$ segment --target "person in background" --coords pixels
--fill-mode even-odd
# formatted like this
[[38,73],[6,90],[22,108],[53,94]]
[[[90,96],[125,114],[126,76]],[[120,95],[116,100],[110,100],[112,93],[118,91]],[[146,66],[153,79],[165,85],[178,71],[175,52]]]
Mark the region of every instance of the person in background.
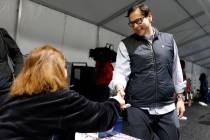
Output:
[[96,101],[103,102],[101,101],[105,101],[109,98],[110,94],[110,91],[108,86],[110,82],[112,79],[113,71],[113,67],[111,61],[104,62],[102,61],[96,61],[96,96],[95,94],[96,98]]
[[[153,17],[151,11],[146,4],[140,4],[132,7],[128,10],[127,15],[129,21],[129,25],[134,33],[120,42],[117,54],[116,63],[113,74],[113,78],[110,84],[110,88],[123,96],[125,95],[126,102],[132,104],[127,110],[127,117],[129,125],[130,135],[145,140],[151,140],[155,139],[166,140],[179,140],[179,134],[178,127],[179,129],[178,117],[181,118],[185,110],[182,94],[184,86],[182,71],[178,54],[178,51],[175,40],[171,34],[160,32],[152,26]],[[174,97],[175,91],[177,96],[177,103],[175,108]]]
[[206,76],[206,74],[204,73],[202,73],[199,78],[200,82],[200,100],[199,104],[204,105],[202,106],[207,106],[208,92],[208,82]]
[[[14,78],[19,72],[21,68],[21,66],[23,62],[23,56],[19,48],[16,43],[8,33],[5,29],[1,28],[0,29],[0,68],[0,106],[4,101],[8,94],[9,90],[10,87]],[[9,65],[9,61],[14,64]],[[14,73],[13,71],[14,69]]]
[[188,101],[188,107],[191,107],[192,103],[193,95],[192,96],[191,84],[191,80],[188,78],[187,77],[185,70],[185,61],[184,60],[180,60],[180,62],[182,70],[183,76],[183,80],[186,81],[186,85],[184,89],[183,95],[184,99],[184,102],[187,103]]
[[93,100],[101,102],[102,101],[104,101],[108,99],[110,95],[110,90],[108,86],[111,80],[112,80],[113,72],[113,67],[112,62],[113,64],[116,60],[116,54],[117,54],[113,49],[113,45],[108,43],[106,43],[105,47],[98,47],[94,49],[90,49],[89,52],[89,57],[91,57],[96,62],[95,65],[95,85],[94,89],[95,89],[94,95],[91,97],[94,97]]
[[67,76],[67,71],[65,67],[64,56],[60,51],[48,45],[33,49],[27,58],[20,73],[14,81],[11,87],[10,96],[0,108],[0,139],[3,140],[26,139],[35,140],[56,140],[60,139],[65,140],[65,139],[72,140],[74,139],[75,132],[89,132],[104,131],[110,129],[114,124],[120,112],[120,108],[124,105],[125,101],[119,94],[102,103],[90,101],[77,93],[68,89]]
[[188,94],[188,107],[191,107],[193,102],[193,96],[191,86],[191,81],[189,77],[186,81],[186,91]]

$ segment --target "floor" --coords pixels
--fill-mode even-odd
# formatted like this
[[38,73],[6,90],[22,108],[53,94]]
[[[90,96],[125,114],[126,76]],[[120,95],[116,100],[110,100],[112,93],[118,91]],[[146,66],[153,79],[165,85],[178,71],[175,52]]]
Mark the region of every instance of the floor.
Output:
[[186,120],[180,121],[181,127],[180,132],[181,136],[181,140],[210,140],[210,104],[206,107],[202,106],[197,103],[193,103],[192,107],[186,107],[185,117],[186,115],[188,119]]

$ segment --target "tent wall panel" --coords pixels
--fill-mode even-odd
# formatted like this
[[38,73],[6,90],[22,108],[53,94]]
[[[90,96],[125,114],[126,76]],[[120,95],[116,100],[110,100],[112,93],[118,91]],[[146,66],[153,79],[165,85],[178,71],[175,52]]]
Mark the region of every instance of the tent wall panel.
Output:
[[44,45],[45,44],[52,44],[58,48],[61,48],[62,42],[63,30],[64,26],[65,18],[64,14],[37,4],[33,2],[29,1],[23,1],[22,11],[21,15],[20,23],[18,28],[17,37],[17,42],[19,45],[23,53],[26,54],[33,48]]
[[117,34],[113,32],[107,30],[103,28],[100,28],[99,33],[99,41],[100,39],[99,47],[104,47],[106,44],[107,43],[113,44],[114,48],[114,51],[115,49],[116,51],[118,46],[120,41],[124,38],[126,37]]
[[94,61],[93,60],[89,58],[89,49],[95,48],[96,46],[97,30],[97,26],[81,20],[68,16],[66,19],[66,23],[64,35],[64,42],[63,47],[62,49],[66,57],[66,59],[72,62],[87,62],[89,66],[90,65],[94,65]]
[[10,34],[13,37],[15,37],[17,18],[18,1],[19,0],[0,0],[0,27],[2,27],[6,29]]

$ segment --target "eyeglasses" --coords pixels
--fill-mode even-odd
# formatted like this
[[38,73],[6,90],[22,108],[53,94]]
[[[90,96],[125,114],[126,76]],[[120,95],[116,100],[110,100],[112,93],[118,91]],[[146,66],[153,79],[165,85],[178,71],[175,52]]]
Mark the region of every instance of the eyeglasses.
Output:
[[135,19],[137,20],[131,21],[127,24],[131,27],[134,27],[135,24],[139,25],[142,24],[142,23],[144,19],[144,17],[142,17],[140,18]]

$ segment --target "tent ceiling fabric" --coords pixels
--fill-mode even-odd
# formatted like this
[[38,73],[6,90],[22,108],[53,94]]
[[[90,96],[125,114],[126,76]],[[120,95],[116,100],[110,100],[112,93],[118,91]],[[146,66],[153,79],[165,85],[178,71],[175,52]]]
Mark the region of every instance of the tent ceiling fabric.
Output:
[[137,3],[146,3],[151,9],[153,13],[153,25],[161,31],[165,31],[173,34],[176,40],[181,58],[183,58],[187,60],[208,68],[210,68],[210,15],[210,9],[209,11],[210,4],[210,0],[198,0],[194,1],[188,0],[30,0],[35,2],[69,15],[91,23],[105,28],[124,36],[128,36],[132,33],[128,26],[128,21],[126,17],[126,12],[128,8]]

